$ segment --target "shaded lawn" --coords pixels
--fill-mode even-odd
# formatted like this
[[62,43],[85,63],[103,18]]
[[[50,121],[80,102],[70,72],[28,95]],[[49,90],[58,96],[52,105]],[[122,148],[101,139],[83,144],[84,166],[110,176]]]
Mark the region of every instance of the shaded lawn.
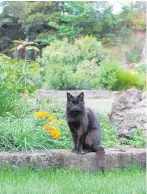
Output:
[[102,174],[98,172],[84,172],[82,171],[62,169],[32,169],[28,168],[15,170],[10,168],[2,168],[0,171],[0,194],[64,194],[68,193],[73,194],[145,194],[146,192],[145,174],[145,170],[141,170],[137,168],[133,168],[126,170],[115,170]]

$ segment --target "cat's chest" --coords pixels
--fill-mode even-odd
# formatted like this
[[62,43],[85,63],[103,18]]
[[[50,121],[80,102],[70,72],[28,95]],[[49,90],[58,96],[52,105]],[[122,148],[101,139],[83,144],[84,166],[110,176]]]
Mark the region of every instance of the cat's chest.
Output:
[[68,124],[70,128],[71,131],[77,131],[80,127],[81,129],[81,123],[77,121],[75,122],[69,122]]

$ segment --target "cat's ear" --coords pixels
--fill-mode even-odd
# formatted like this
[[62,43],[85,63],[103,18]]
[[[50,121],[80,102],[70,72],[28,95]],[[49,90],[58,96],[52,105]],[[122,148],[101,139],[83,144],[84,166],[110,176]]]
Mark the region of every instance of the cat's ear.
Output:
[[73,98],[73,96],[71,94],[67,92],[67,100],[72,100]]
[[84,100],[84,92],[83,92],[78,95],[78,99],[83,100]]

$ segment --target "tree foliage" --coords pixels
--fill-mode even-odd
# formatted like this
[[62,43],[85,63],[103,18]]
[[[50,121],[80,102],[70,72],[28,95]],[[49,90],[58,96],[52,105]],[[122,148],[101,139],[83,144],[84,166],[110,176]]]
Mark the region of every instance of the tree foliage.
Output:
[[[2,51],[8,54],[9,48],[13,47],[13,45],[12,41],[15,39],[24,39],[24,34],[21,28],[21,24],[18,23],[18,18],[16,17],[14,17],[14,12],[12,15],[12,12],[8,3],[6,2],[2,2],[1,4],[1,8],[3,9],[2,13],[0,15],[0,48],[0,52],[2,52]],[[15,12],[17,12],[16,9]]]
[[40,44],[46,45],[57,39],[62,39],[66,37],[69,41],[73,42],[75,38],[79,38],[80,36],[91,35],[102,41],[105,44],[113,43],[117,42],[117,38],[119,38],[123,41],[127,37],[129,36],[130,31],[140,31],[144,32],[146,26],[145,17],[146,13],[144,8],[145,4],[142,2],[137,2],[124,7],[120,13],[116,15],[113,11],[113,7],[108,2],[102,1],[95,2],[81,1],[52,1],[44,2],[40,1],[34,2],[30,1],[18,2],[12,1],[14,2],[4,2],[0,4],[3,10],[0,16],[0,34],[2,35],[1,44],[1,50],[4,50],[13,39],[24,39],[24,37],[28,39],[28,41],[32,41],[36,40]]

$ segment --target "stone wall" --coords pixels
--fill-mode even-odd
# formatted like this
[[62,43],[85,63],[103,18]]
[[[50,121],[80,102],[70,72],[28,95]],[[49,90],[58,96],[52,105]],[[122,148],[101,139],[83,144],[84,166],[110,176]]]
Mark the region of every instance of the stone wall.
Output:
[[[98,168],[98,161],[96,153],[80,154],[76,154],[71,152],[71,150],[66,150],[54,149],[52,150],[43,150],[31,152],[26,152],[28,153],[22,152],[9,153],[7,152],[0,152],[0,164],[8,164],[14,166],[25,166],[34,165],[38,167],[50,167],[54,166],[67,168],[78,169],[93,170],[97,170]],[[136,149],[138,148],[128,148],[121,151],[117,149],[106,149],[105,162],[105,169],[122,168],[129,167],[131,164],[136,163],[141,167],[145,167],[146,165],[146,149],[144,148]]]

